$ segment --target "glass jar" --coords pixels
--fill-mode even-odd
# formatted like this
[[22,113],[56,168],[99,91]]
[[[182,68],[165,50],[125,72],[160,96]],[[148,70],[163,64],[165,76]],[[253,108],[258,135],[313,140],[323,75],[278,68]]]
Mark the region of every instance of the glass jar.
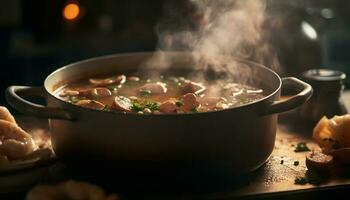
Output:
[[302,79],[310,84],[313,88],[314,93],[310,100],[303,105],[300,110],[300,114],[302,118],[313,121],[319,121],[323,116],[327,116],[329,118],[335,115],[340,115],[347,114],[348,112],[345,106],[341,97],[342,93],[344,89],[343,81],[346,77],[345,73],[338,71],[326,69],[310,69],[312,70],[305,71],[302,75]]

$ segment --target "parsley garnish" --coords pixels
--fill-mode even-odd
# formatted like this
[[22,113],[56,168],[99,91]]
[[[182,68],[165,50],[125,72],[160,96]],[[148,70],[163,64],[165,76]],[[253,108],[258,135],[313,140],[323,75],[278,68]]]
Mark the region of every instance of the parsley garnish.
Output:
[[191,112],[194,113],[198,113],[199,112],[197,108],[193,108],[192,110],[191,108]]
[[294,151],[295,152],[301,152],[310,151],[310,150],[306,144],[305,142],[301,142],[299,143],[298,143]]
[[299,177],[295,178],[295,179],[294,183],[298,185],[304,185],[308,183],[309,181],[307,178],[303,177]]
[[147,96],[147,95],[151,95],[152,92],[149,90],[141,90],[140,93],[140,95]]
[[152,111],[160,109],[159,108],[159,103],[157,102],[147,102],[145,106],[145,107],[150,109]]
[[175,102],[177,107],[180,107],[184,105],[183,101],[179,100],[178,100]]
[[144,108],[140,103],[136,102],[135,101],[132,105],[131,109],[136,112],[142,111]]
[[151,111],[158,110],[159,108],[159,103],[157,102],[146,102],[142,103],[138,102],[134,102],[132,105],[131,109],[136,112],[142,111],[146,108],[150,109]]
[[111,91],[113,91],[117,90],[118,86],[119,85],[109,85],[105,87]]
[[105,111],[110,111],[110,108],[106,105],[100,110]]
[[75,96],[71,96],[69,100],[69,102],[74,104],[80,101],[81,100],[83,100]]

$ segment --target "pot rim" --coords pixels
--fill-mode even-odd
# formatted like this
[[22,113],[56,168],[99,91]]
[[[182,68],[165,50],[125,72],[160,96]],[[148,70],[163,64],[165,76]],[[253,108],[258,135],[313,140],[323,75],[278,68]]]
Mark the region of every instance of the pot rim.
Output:
[[[278,78],[278,86],[275,90],[264,97],[255,101],[234,107],[221,110],[210,111],[202,112],[180,113],[172,114],[151,114],[149,115],[133,113],[110,111],[106,112],[106,111],[89,108],[86,108],[72,104],[61,99],[54,95],[53,92],[49,92],[48,87],[48,82],[52,76],[57,73],[73,67],[77,67],[78,63],[80,65],[86,63],[94,61],[99,61],[110,58],[123,57],[127,56],[140,55],[151,55],[155,53],[154,51],[145,51],[147,52],[142,52],[120,53],[112,54],[85,59],[65,65],[55,70],[46,77],[44,81],[44,88],[45,92],[53,98],[58,100],[66,106],[73,109],[77,109],[81,111],[86,111],[86,110],[99,113],[109,113],[114,115],[135,116],[143,116],[141,117],[150,116],[154,117],[158,116],[163,117],[167,116],[201,115],[216,113],[228,112],[230,111],[243,109],[260,103],[270,98],[276,94],[281,89],[282,85],[282,81],[280,76],[276,72],[269,68],[261,64],[251,61],[239,58],[234,58],[238,61],[249,65],[253,65],[257,67],[263,68],[263,69],[268,71],[274,75]],[[184,51],[165,51],[167,53],[178,54],[182,54],[191,53]]]

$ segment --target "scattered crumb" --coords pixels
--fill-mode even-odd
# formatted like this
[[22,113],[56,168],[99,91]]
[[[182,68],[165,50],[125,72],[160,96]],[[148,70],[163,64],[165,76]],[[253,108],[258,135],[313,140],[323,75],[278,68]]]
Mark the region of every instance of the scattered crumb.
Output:
[[294,166],[298,166],[299,165],[299,161],[294,161]]

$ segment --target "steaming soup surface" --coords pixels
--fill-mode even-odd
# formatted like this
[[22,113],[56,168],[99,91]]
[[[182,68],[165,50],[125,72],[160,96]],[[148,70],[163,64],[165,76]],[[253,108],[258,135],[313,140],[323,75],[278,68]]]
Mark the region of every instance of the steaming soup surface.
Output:
[[100,110],[144,114],[169,114],[199,112],[203,112],[219,110],[235,107],[255,101],[264,97],[264,91],[261,89],[242,84],[222,80],[208,81],[204,83],[197,81],[187,79],[183,77],[165,76],[155,77],[149,78],[141,76],[135,76],[117,75],[108,77],[86,79],[66,86],[61,89],[57,92],[57,96],[66,101],[79,106]]

